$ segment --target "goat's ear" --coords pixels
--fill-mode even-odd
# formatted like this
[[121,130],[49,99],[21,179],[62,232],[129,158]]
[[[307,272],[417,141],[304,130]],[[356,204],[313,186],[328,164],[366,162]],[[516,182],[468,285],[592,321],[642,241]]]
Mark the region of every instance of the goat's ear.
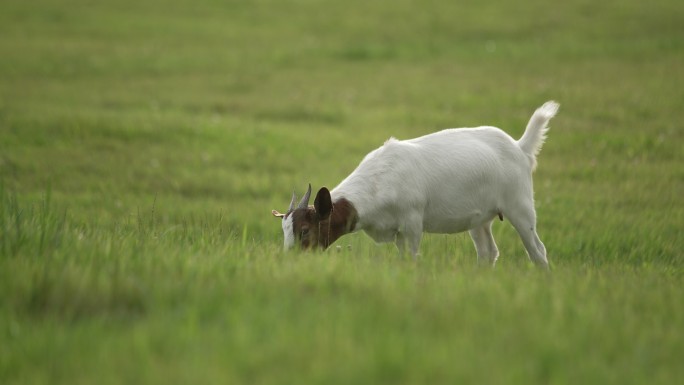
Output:
[[274,217],[276,217],[281,218],[285,216],[286,215],[279,212],[276,210],[272,210],[272,213]]
[[330,193],[326,187],[322,187],[318,192],[315,199],[314,204],[315,209],[319,220],[323,220],[327,219],[330,215],[332,210],[332,205]]

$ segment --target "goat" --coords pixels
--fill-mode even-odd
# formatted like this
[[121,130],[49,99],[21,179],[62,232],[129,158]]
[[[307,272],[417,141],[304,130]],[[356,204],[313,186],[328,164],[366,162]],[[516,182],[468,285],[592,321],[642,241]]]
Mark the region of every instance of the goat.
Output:
[[508,219],[517,231],[531,260],[539,266],[548,269],[546,250],[536,231],[536,213],[534,208],[532,174],[537,165],[536,158],[546,137],[549,122],[556,114],[560,104],[550,100],[536,110],[530,119],[522,137],[517,141],[500,129],[489,126],[473,128],[447,129],[410,140],[389,139],[379,148],[369,153],[352,173],[331,191],[323,186],[317,193],[313,206],[309,206],[311,185],[297,206],[294,192],[288,211],[284,214],[273,209],[272,214],[282,220],[285,250],[298,244],[305,249],[313,247],[326,248],[344,234],[363,230],[377,242],[394,242],[402,256],[407,245],[414,258],[418,255],[423,232],[448,234],[469,231],[477,252],[478,262],[493,265],[500,255],[490,229],[495,217]]

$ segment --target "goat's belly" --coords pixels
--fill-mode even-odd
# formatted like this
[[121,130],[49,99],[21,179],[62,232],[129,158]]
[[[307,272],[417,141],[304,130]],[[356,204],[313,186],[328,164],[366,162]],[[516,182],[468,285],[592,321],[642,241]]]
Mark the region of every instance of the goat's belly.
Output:
[[451,234],[463,232],[468,230],[472,228],[469,222],[453,221],[443,221],[439,223],[424,224],[424,232],[430,233],[445,234]]
[[490,221],[497,215],[496,212],[484,211],[476,210],[465,215],[441,216],[426,216],[423,225],[423,231],[430,233],[450,234],[463,232],[480,226]]
[[380,243],[385,243],[394,241],[398,231],[397,229],[385,229],[367,228],[363,231],[372,238],[375,242]]

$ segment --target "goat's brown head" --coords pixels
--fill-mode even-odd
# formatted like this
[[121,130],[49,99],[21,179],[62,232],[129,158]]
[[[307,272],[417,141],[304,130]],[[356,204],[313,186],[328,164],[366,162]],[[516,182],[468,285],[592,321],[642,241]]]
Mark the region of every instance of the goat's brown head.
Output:
[[272,209],[274,216],[282,219],[282,225],[284,236],[284,246],[286,250],[298,245],[303,249],[316,248],[327,248],[332,241],[330,231],[330,217],[333,207],[329,190],[323,186],[317,193],[313,206],[309,206],[309,202],[311,194],[311,185],[309,184],[307,191],[297,206],[295,206],[297,199],[294,191],[288,211],[284,214]]

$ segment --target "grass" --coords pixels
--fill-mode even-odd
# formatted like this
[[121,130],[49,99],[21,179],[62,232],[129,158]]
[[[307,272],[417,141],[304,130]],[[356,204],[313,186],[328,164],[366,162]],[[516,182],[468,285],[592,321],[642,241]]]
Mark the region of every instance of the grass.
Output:
[[[684,81],[684,7],[675,1],[594,3],[576,0],[551,5],[544,2],[364,2],[264,1],[242,2],[125,1],[95,3],[71,0],[66,3],[5,1],[0,6],[0,367],[0,383],[477,383],[675,383],[682,375],[684,307],[682,286],[684,205],[683,119]],[[375,245],[361,233],[345,237],[326,253],[282,253],[282,231],[269,210],[286,208],[293,187],[301,195],[306,185],[334,187],[370,151],[389,137],[410,138],[447,127],[493,124],[518,137],[533,110],[550,98],[562,102],[534,176],[540,232],[554,269],[550,277],[533,269],[510,223],[497,223],[493,230],[502,255],[495,270],[479,270],[468,235],[426,235],[419,261],[399,259],[390,245]]]

